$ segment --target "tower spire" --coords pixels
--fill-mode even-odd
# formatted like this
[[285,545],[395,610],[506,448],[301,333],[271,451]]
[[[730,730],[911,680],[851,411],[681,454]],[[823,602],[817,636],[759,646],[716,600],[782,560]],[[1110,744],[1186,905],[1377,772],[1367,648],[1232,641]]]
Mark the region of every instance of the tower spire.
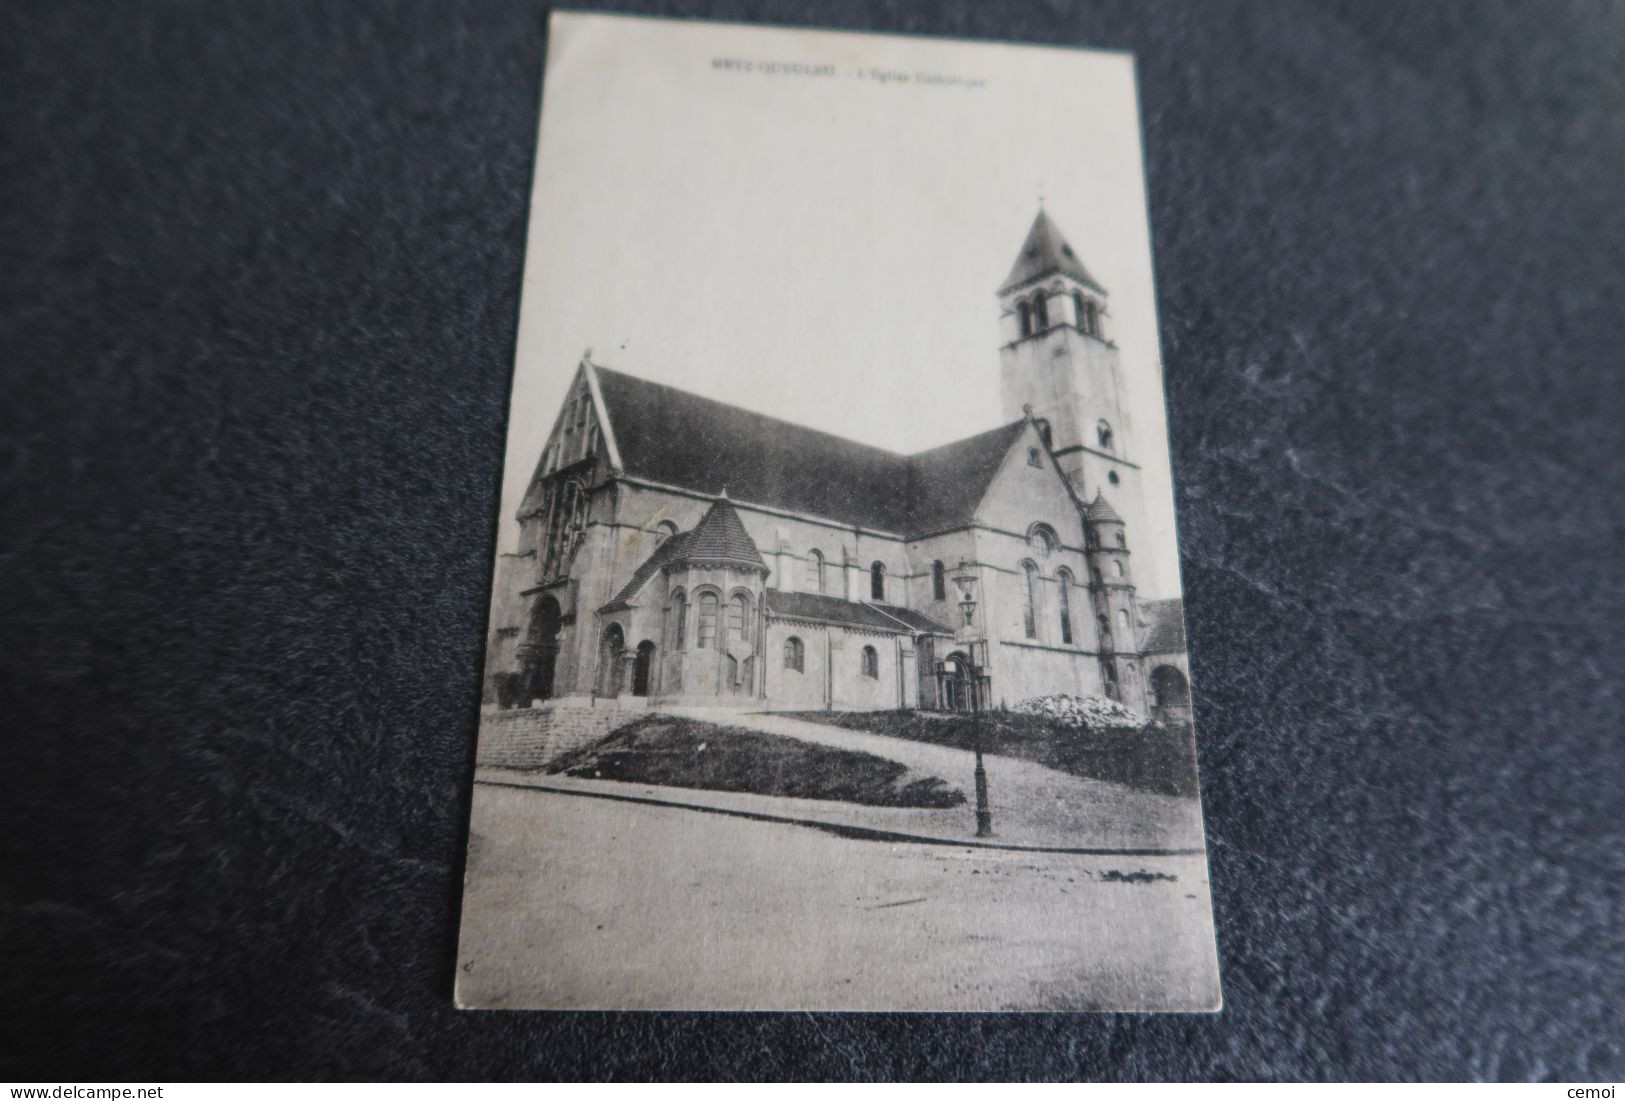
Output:
[[998,290],[1001,295],[1053,274],[1065,275],[1103,296],[1106,292],[1085,267],[1078,255],[1047,213],[1040,196],[1040,207],[1009,274]]

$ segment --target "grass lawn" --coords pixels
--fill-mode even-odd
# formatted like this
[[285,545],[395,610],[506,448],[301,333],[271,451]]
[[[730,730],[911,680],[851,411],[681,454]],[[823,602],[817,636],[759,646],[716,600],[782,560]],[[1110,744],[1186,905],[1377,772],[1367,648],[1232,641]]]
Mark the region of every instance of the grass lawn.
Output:
[[875,806],[941,808],[964,804],[965,794],[932,776],[901,782],[908,771],[902,764],[862,752],[830,748],[790,738],[684,718],[655,715],[640,720],[556,760],[547,771],[581,778],[604,779],[679,787],[844,801]]
[[[1061,727],[1039,717],[996,711],[982,713],[984,752],[1023,759],[1081,777],[1103,780],[1158,794],[1193,797],[1198,793],[1194,748],[1185,734],[1164,732],[1093,734]],[[976,745],[970,715],[920,711],[852,712],[810,711],[793,713],[794,717],[840,727],[967,750]]]

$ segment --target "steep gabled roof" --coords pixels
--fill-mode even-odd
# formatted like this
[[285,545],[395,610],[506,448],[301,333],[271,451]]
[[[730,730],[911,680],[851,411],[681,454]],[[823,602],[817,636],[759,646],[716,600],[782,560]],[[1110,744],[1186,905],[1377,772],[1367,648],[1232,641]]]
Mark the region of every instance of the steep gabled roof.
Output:
[[1000,294],[1049,275],[1058,273],[1068,275],[1101,294],[1107,293],[1086,269],[1077,255],[1041,207],[1032,225],[1009,275],[999,289]]
[[1147,653],[1173,653],[1186,651],[1187,645],[1182,598],[1158,600],[1143,601],[1138,604],[1139,615],[1145,624],[1145,631],[1141,649]]
[[909,532],[924,533],[970,521],[998,471],[1004,457],[1025,426],[1025,420],[1008,425],[911,456],[910,496],[912,505]]
[[970,521],[1003,458],[1026,422],[1020,421],[908,457],[605,368],[594,368],[626,474],[712,496],[727,495],[742,502],[820,516],[839,522],[904,535],[937,530]]
[[620,446],[625,473],[716,497],[725,489],[737,500],[808,513],[876,529],[901,532],[908,528],[906,485],[908,470],[906,457],[598,366],[599,385]]

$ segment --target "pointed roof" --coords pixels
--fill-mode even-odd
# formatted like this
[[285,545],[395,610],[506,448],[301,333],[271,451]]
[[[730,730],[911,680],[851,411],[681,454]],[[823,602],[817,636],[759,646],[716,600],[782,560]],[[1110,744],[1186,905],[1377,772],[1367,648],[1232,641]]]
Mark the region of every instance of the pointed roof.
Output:
[[970,521],[998,472],[1001,462],[1029,422],[1022,420],[916,454],[910,458],[909,499],[910,506],[908,533],[923,534]]
[[666,560],[671,563],[690,562],[718,563],[768,572],[768,568],[725,491],[720,496],[682,542],[681,547]]
[[1101,492],[1097,491],[1097,496],[1089,505],[1086,512],[1086,519],[1092,523],[1106,522],[1123,524],[1122,518],[1105,498]]
[[1178,653],[1187,650],[1186,632],[1182,597],[1138,602],[1138,609],[1145,628],[1141,649],[1147,654],[1160,653]]
[[719,563],[737,568],[770,572],[730,501],[724,495],[715,502],[693,529],[670,536],[638,567],[629,581],[599,612],[611,612],[626,609],[638,593],[656,573],[668,566],[689,562]]
[[902,535],[933,531],[971,521],[1000,464],[1026,423],[1020,421],[910,456],[874,447],[596,365],[594,370],[627,475],[715,497],[727,493],[745,503],[807,514]]
[[1078,256],[1051,220],[1045,210],[1041,207],[1032,225],[1009,275],[999,289],[1001,294],[1054,273],[1067,275],[1103,295],[1108,293],[1089,273]]

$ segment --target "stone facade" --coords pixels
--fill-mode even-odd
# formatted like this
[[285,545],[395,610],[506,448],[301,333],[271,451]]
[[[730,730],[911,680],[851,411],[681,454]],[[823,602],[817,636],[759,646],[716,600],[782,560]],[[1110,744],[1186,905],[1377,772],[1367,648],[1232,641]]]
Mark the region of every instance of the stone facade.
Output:
[[1105,295],[1041,213],[1000,296],[1005,337],[1001,365],[1007,425],[915,456],[873,449],[581,361],[520,511],[520,547],[500,561],[493,609],[487,698],[512,705],[542,699],[589,704],[609,698],[765,708],[865,709],[962,706],[966,700],[960,578],[971,578],[989,705],[1055,692],[1111,696],[1144,713],[1152,708],[1150,657],[1184,672],[1182,653],[1148,654],[1135,589],[1130,535],[1144,529],[1116,349],[1105,337]]

